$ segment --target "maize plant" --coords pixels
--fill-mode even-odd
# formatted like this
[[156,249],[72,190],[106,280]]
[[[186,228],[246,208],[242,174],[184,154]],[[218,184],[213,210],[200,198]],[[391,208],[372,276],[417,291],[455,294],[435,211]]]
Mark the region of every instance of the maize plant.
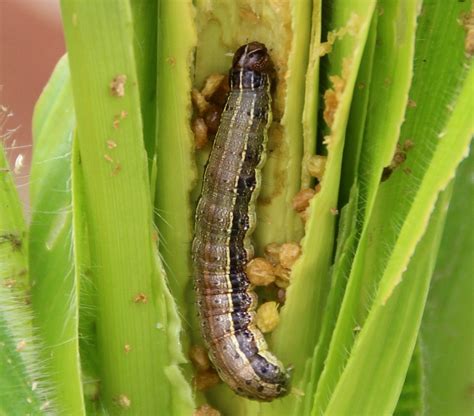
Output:
[[[474,165],[468,149],[474,130],[474,5],[468,1],[406,0],[128,0],[102,1],[60,0],[67,52],[59,61],[35,107],[33,118],[33,158],[29,183],[32,217],[26,222],[3,150],[0,162],[0,415],[9,415],[249,415],[467,415],[473,413],[473,320],[472,256],[474,245],[472,222]],[[255,256],[263,257],[267,247],[296,242],[301,252],[278,289],[274,282],[258,289],[260,301],[277,301],[279,325],[265,336],[272,351],[291,371],[291,386],[286,396],[269,402],[250,400],[234,393],[205,362],[201,370],[191,363],[190,354],[203,344],[195,303],[191,254],[196,206],[212,142],[196,147],[194,123],[199,112],[192,97],[201,97],[209,76],[227,74],[233,54],[240,46],[253,41],[264,43],[275,66],[275,84],[266,163],[262,172],[260,197],[256,202]],[[304,193],[311,196],[299,213],[296,199]]]

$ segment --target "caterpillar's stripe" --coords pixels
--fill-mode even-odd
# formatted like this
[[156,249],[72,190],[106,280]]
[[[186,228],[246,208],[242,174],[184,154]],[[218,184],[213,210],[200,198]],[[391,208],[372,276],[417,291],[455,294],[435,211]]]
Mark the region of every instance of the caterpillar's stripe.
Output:
[[245,266],[253,256],[253,248],[250,240],[255,224],[255,201],[259,191],[260,171],[265,159],[265,147],[268,127],[271,122],[271,78],[273,66],[265,46],[256,41],[239,48],[235,54],[229,76],[230,90],[204,176],[202,192],[197,208],[193,254],[196,293],[203,337],[209,350],[209,354],[222,379],[237,393],[255,399],[268,401],[287,393],[289,381],[288,373],[274,355],[269,352],[263,336],[254,324],[256,296],[249,288],[250,284],[245,273]]

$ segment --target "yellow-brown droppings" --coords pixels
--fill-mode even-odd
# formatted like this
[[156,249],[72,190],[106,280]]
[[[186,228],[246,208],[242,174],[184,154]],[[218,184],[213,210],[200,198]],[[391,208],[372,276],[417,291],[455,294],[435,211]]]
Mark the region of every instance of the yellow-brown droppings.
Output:
[[118,396],[116,401],[119,406],[125,409],[126,409],[130,408],[131,404],[131,400],[125,394],[121,394]]
[[208,128],[203,118],[199,117],[194,119],[192,123],[192,130],[194,134],[195,144],[195,148],[199,150],[203,148],[207,145],[208,141]]
[[306,209],[298,213],[299,216],[305,224],[308,220],[309,220],[311,212],[311,208],[308,206]]
[[229,80],[227,75],[225,75],[221,82],[210,98],[211,99],[208,100],[222,108],[224,107],[227,100],[228,94],[230,90],[229,81]]
[[415,144],[411,139],[407,139],[403,144],[403,149],[404,151],[408,151],[412,148],[413,148]]
[[128,112],[124,110],[122,110],[120,114],[120,118],[123,119],[124,119],[128,116]]
[[193,364],[198,371],[204,371],[208,370],[211,366],[207,351],[204,347],[197,345],[190,347],[189,356]]
[[196,409],[196,410],[193,414],[193,416],[221,416],[221,413],[217,410],[213,408],[209,405],[205,404]]
[[146,304],[148,301],[147,296],[143,293],[138,293],[138,294],[134,296],[133,301],[135,303],[139,303]]
[[331,135],[327,135],[323,136],[323,144],[327,146],[328,148],[329,146],[332,142],[333,136]]
[[324,108],[323,117],[327,125],[331,128],[334,121],[334,117],[342,94],[344,90],[345,86],[345,80],[338,75],[334,75],[329,77],[333,87],[325,91],[324,96]]
[[[334,91],[338,94],[339,98],[341,96],[344,90],[346,83],[345,75],[342,76],[344,77],[337,76],[339,75],[333,75],[335,76],[330,76],[329,78],[333,86]],[[348,70],[345,66],[348,66],[350,61],[346,60],[345,59],[343,64],[345,67],[343,70],[344,75]]]
[[407,156],[405,151],[403,150],[399,144],[397,144],[396,150],[392,160],[391,167],[394,169],[399,166],[405,161]]
[[270,243],[265,247],[264,252],[265,258],[274,266],[276,266],[279,262],[279,252],[280,254],[281,245],[276,243]]
[[121,172],[122,168],[121,164],[118,162],[117,162],[114,167],[113,172],[112,170],[112,175],[115,176],[119,173]]
[[245,271],[249,280],[253,285],[258,286],[266,286],[275,281],[275,276],[272,264],[267,260],[260,257],[256,257],[249,262],[246,266]]
[[407,106],[407,107],[411,108],[415,108],[417,105],[415,101],[411,99],[408,99]]
[[325,42],[321,42],[319,46],[319,56],[322,57],[326,55],[332,51],[332,48],[336,38],[333,32],[329,32],[328,35],[328,40]]
[[280,265],[275,266],[275,271],[276,277],[275,284],[280,288],[285,289],[289,286],[290,282],[290,278],[291,270],[287,269]]
[[289,242],[291,243],[286,243],[282,244],[279,256],[279,261],[282,266],[287,269],[291,269],[298,258],[301,254],[301,248],[299,244],[294,242]]
[[117,147],[117,143],[112,139],[110,139],[106,141],[107,145],[107,146],[109,149],[113,149]]
[[385,167],[383,171],[381,181],[385,181],[390,177],[394,170],[401,166],[406,160],[407,156],[407,152],[414,146],[414,142],[408,138],[403,144],[403,147],[399,144],[396,145],[396,149],[390,165]]
[[16,279],[10,278],[6,278],[8,279],[3,280],[2,285],[6,288],[11,289],[15,287],[17,283]]
[[360,30],[361,28],[361,24],[363,23],[363,19],[358,14],[354,13],[352,13],[346,27],[347,29],[347,33],[352,36],[356,36]]
[[273,331],[277,326],[279,322],[279,315],[278,311],[277,302],[271,301],[263,304],[258,308],[256,316],[256,323],[258,327],[263,333],[267,333]]
[[339,210],[338,209],[333,207],[334,208],[330,208],[330,213],[335,216],[339,214]]
[[341,39],[347,34],[354,36],[360,31],[362,20],[360,16],[354,13],[353,13],[345,26],[344,26],[339,29],[331,31],[328,33],[326,42],[322,42],[319,47],[319,56],[323,56],[331,52],[334,44],[336,40]]
[[197,89],[193,89],[191,95],[192,100],[193,104],[197,110],[197,111],[199,115],[203,115],[208,108],[209,104],[205,98]]
[[392,161],[392,165],[394,168],[399,166],[405,161],[407,156],[406,152],[400,149],[400,146],[397,145],[397,150],[394,156]]
[[115,115],[113,122],[113,128],[117,130],[120,126],[120,119],[116,116]]
[[309,174],[314,177],[321,181],[324,174],[326,165],[327,157],[319,155],[313,155],[308,159],[307,166]]
[[108,154],[104,154],[104,159],[109,162],[112,163],[114,162],[113,158],[109,155]]
[[221,85],[221,84],[225,79],[225,75],[221,74],[212,74],[206,79],[205,84],[202,90],[201,89],[201,93],[207,101],[208,100],[211,99],[210,98],[217,90]]
[[27,342],[24,340],[20,340],[16,345],[16,350],[17,352],[21,352],[26,348]]
[[216,385],[221,381],[218,375],[214,370],[211,369],[203,372],[198,372],[194,379],[194,383],[197,390],[201,391],[206,390]]
[[325,105],[323,116],[326,123],[330,128],[333,123],[336,110],[339,101],[337,95],[333,89],[327,89],[324,94],[324,107]]
[[309,206],[310,201],[315,194],[314,190],[310,188],[307,188],[300,191],[293,197],[292,204],[293,209],[297,212],[300,213],[306,210]]
[[118,75],[111,81],[109,85],[111,94],[114,96],[119,97],[123,97],[125,94],[125,84],[127,80],[127,76],[125,74],[121,74],[119,75]]
[[131,345],[127,344],[126,345],[125,343],[124,348],[125,353],[129,353],[132,349]]

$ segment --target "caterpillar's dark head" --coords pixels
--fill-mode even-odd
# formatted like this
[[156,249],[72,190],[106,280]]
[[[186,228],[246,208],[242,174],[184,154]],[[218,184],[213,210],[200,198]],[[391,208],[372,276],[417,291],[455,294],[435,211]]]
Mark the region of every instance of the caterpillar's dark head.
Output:
[[261,88],[270,83],[275,71],[273,63],[264,44],[257,42],[252,42],[238,48],[234,55],[233,60],[232,68],[230,72],[230,81],[231,87],[236,87],[254,89]]

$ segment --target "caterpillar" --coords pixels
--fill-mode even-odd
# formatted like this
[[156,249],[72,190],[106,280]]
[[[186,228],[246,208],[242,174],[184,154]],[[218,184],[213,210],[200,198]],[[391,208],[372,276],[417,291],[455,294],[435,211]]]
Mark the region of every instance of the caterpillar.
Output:
[[196,209],[195,234],[192,246],[192,255],[195,275],[194,282],[203,338],[209,352],[209,356],[220,376],[237,394],[256,400],[269,401],[286,394],[289,389],[289,374],[278,359],[269,351],[265,339],[255,323],[256,295],[251,289],[245,270],[246,263],[253,257],[253,247],[250,239],[256,224],[255,203],[260,187],[260,171],[264,163],[268,128],[271,122],[271,89],[274,67],[265,45],[255,41],[237,48],[229,74],[230,89],[204,175],[201,195]]

